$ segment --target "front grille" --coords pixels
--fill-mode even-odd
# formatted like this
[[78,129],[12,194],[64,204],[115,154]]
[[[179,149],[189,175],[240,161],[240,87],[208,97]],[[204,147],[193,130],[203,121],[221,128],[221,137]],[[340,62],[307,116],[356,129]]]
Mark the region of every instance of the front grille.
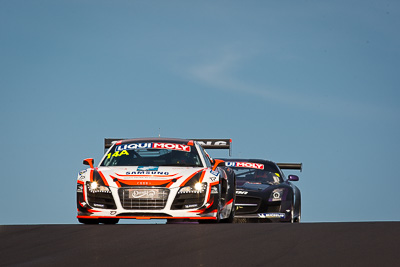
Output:
[[165,188],[141,187],[125,187],[119,189],[118,192],[121,202],[123,208],[131,210],[153,210],[162,209],[165,207],[168,197],[169,193],[169,189]]
[[236,195],[236,201],[235,199],[236,205],[235,203],[236,209],[236,214],[244,214],[257,212],[261,203],[261,198],[251,197],[244,196],[240,196]]

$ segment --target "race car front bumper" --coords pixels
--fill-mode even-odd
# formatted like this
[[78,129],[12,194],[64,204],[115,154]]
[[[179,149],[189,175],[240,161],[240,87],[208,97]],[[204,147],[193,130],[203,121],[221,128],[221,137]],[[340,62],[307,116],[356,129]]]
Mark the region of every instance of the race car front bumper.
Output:
[[217,211],[218,195],[212,194],[210,186],[205,185],[202,191],[196,192],[186,191],[182,192],[181,188],[149,187],[137,187],[109,188],[101,190],[91,190],[89,184],[78,183],[77,194],[78,218],[85,219],[114,218],[137,219],[197,219],[217,220]]

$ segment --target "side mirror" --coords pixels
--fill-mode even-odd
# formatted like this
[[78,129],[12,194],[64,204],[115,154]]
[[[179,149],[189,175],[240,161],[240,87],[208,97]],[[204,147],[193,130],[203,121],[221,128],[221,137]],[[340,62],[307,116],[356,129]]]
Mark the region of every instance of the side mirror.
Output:
[[299,177],[295,175],[289,175],[288,178],[289,181],[299,181]]
[[213,164],[212,170],[215,171],[215,169],[219,166],[225,166],[225,161],[217,159],[214,160],[214,166]]
[[93,158],[86,158],[88,159],[84,159],[83,162],[84,165],[89,165],[91,169],[92,168],[93,168],[94,161]]

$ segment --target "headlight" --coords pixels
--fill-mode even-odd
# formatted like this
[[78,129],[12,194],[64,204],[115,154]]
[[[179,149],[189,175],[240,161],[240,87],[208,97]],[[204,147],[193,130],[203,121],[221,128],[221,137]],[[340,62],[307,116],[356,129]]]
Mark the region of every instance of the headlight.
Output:
[[189,193],[194,194],[199,193],[197,194],[204,193],[207,187],[207,183],[197,183],[193,186],[185,186],[179,189],[178,194],[187,194]]
[[111,191],[108,186],[101,185],[95,181],[94,181],[90,183],[88,181],[87,185],[88,191],[91,193],[111,193]]
[[98,187],[98,185],[96,181],[95,181],[90,184],[90,188],[93,190],[96,190]]
[[282,197],[284,190],[285,189],[279,188],[274,190],[273,191],[270,196],[269,201],[281,201],[282,199]]

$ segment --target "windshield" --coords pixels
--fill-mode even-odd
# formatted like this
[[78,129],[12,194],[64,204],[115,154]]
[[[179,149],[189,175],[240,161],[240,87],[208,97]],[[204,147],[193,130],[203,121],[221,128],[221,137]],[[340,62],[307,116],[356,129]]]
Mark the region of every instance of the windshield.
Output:
[[233,169],[236,175],[237,181],[243,183],[247,182],[252,183],[257,183],[274,185],[282,183],[283,179],[279,173],[277,169],[272,166],[261,164],[250,163],[244,162],[226,162],[226,165]]
[[195,147],[182,144],[160,143],[128,143],[114,146],[106,156],[100,166],[171,166],[194,167],[202,167],[202,163]]

